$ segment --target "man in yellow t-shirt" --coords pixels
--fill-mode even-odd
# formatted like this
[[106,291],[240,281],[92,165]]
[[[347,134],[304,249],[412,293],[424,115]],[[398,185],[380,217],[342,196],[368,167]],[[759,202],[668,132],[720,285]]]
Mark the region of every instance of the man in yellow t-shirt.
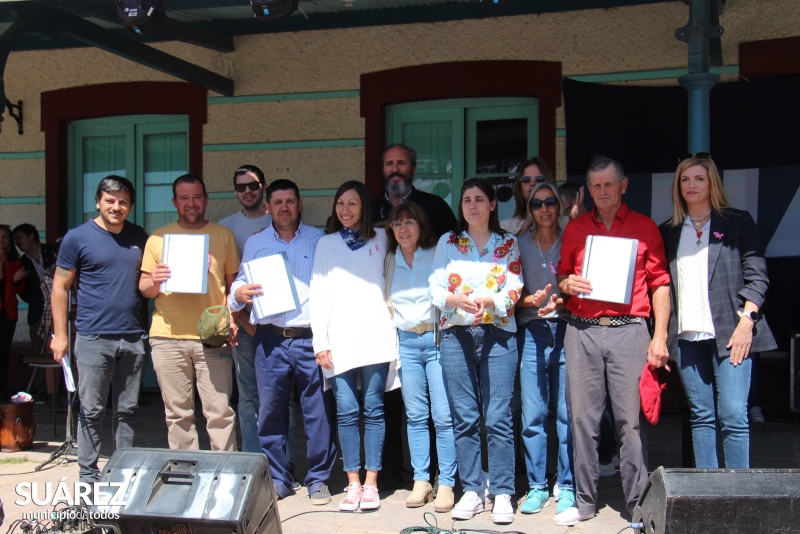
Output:
[[[236,451],[235,414],[229,403],[232,386],[232,362],[230,345],[235,344],[236,328],[232,323],[228,345],[214,348],[201,343],[197,325],[203,311],[210,306],[226,304],[230,287],[238,272],[239,258],[234,236],[229,230],[205,219],[205,210],[208,199],[203,181],[198,177],[186,174],[177,178],[173,184],[173,202],[178,214],[178,220],[155,231],[148,239],[143,256],[139,286],[140,291],[146,298],[155,298],[155,307],[150,332],[150,340],[153,362],[165,406],[169,446],[173,449],[199,449],[198,437],[195,425],[194,402],[194,389],[196,381],[205,416],[212,450]],[[160,292],[160,284],[170,278],[170,268],[161,260],[164,234],[192,234],[209,236],[208,271],[207,290],[205,294],[166,293]]]

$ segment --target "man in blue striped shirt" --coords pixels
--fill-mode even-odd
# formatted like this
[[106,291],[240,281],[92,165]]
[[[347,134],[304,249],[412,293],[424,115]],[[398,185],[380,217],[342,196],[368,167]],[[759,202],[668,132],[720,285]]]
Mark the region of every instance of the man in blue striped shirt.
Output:
[[291,494],[294,480],[284,451],[289,424],[289,398],[293,380],[299,393],[307,442],[308,471],[305,482],[312,504],[323,505],[332,501],[327,483],[337,457],[337,450],[332,432],[333,410],[332,396],[324,393],[322,373],[313,353],[308,297],[311,274],[316,244],[324,232],[301,222],[302,202],[297,184],[287,179],[273,181],[266,189],[267,208],[272,218],[272,225],[247,239],[238,276],[232,284],[229,305],[233,312],[240,311],[257,295],[263,294],[265,290],[261,284],[247,283],[244,264],[251,260],[284,252],[288,257],[300,304],[297,309],[259,319],[252,312],[250,321],[255,327],[256,354],[255,366],[259,397],[259,439],[262,451],[267,455],[278,499]]

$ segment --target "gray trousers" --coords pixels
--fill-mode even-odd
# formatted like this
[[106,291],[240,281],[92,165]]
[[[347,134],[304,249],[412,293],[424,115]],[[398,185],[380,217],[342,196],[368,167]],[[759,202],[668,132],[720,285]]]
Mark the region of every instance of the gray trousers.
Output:
[[109,389],[113,382],[112,404],[113,408],[112,433],[115,449],[133,446],[134,431],[145,350],[143,334],[113,335],[83,335],[78,333],[75,344],[75,352],[79,374],[78,387],[80,402],[77,435],[79,472],[80,481],[91,483],[99,479],[98,459],[100,454],[101,436]]
[[596,513],[597,486],[599,478],[598,450],[601,420],[605,405],[607,384],[620,445],[620,467],[622,484],[628,512],[632,513],[635,504],[646,484],[648,476],[645,453],[646,447],[644,419],[640,410],[639,382],[646,359],[650,338],[645,323],[616,326],[599,326],[571,320],[565,335],[566,391],[573,431],[576,496],[581,517],[591,517]]

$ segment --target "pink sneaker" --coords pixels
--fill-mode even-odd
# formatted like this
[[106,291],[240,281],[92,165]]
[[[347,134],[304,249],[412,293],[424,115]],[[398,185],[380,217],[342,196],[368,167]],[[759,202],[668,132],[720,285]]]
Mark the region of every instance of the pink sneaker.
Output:
[[373,485],[366,485],[366,484],[361,487],[362,498],[361,496],[361,511],[380,509],[380,499],[377,487]]
[[345,498],[339,503],[339,511],[351,511],[353,512],[358,510],[362,499],[362,488],[358,483],[354,482],[345,488]]

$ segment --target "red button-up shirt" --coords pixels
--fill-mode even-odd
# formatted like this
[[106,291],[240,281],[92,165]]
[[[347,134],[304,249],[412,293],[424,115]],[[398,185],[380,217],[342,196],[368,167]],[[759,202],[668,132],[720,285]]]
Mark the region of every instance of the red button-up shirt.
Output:
[[558,271],[558,276],[567,276],[571,274],[581,275],[586,239],[587,235],[597,235],[637,239],[638,247],[631,302],[627,305],[581,298],[574,296],[569,299],[566,309],[579,316],[589,318],[604,316],[621,316],[625,315],[647,317],[651,314],[649,291],[670,283],[670,278],[662,238],[654,221],[648,217],[628,209],[627,205],[623,203],[614,218],[611,228],[607,230],[604,224],[598,220],[596,209],[573,220],[566,226],[562,238],[561,256]]

